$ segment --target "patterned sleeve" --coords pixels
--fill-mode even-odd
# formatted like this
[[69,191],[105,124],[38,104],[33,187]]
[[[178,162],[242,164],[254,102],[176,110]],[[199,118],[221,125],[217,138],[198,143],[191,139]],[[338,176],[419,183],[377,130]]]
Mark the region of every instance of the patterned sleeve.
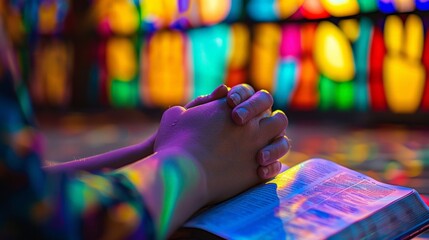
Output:
[[98,239],[102,238],[117,239],[152,239],[154,235],[154,227],[143,200],[133,184],[123,175],[117,173],[113,174],[84,174],[68,173],[48,174],[41,168],[39,136],[34,127],[30,103],[26,89],[19,76],[12,49],[8,45],[6,37],[2,30],[0,21],[0,189],[0,239]]

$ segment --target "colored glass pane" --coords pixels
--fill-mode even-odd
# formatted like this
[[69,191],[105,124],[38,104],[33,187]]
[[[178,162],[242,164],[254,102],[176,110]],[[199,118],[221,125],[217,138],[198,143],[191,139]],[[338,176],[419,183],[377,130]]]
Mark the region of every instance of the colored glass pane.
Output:
[[300,11],[303,16],[308,19],[318,19],[330,17],[330,15],[324,8],[321,3],[321,0],[305,0],[303,3],[301,8]]
[[357,0],[359,4],[360,11],[363,13],[370,12],[374,12],[378,10],[377,0]]
[[55,106],[66,106],[70,93],[68,78],[70,73],[68,71],[71,61],[69,49],[67,47],[64,43],[57,41],[47,43],[43,43],[38,46],[35,53],[35,57],[38,61],[35,62],[33,77],[33,93],[40,103]]
[[425,11],[429,10],[429,1],[425,0],[415,0],[416,8],[421,11]]
[[[426,75],[426,82],[424,92],[422,99],[421,108],[424,111],[429,111],[429,74],[427,74]],[[429,72],[429,32],[427,32],[425,36],[425,40],[423,56],[423,63],[425,67],[427,73]]]
[[316,109],[319,103],[318,80],[318,73],[313,59],[307,56],[301,59],[301,66],[300,73],[298,78],[296,90],[294,91],[293,96],[291,103],[291,106],[296,109],[303,110],[312,110]]
[[133,43],[130,39],[126,38],[122,38],[116,37],[117,38],[112,38],[107,42],[106,51],[106,61],[108,73],[110,77],[118,79],[124,81],[128,81],[132,79],[136,75],[137,71],[137,61],[136,57],[135,50]]
[[228,57],[228,53],[231,47],[230,44],[231,33],[229,27],[224,25],[217,25],[209,28],[193,30],[189,32],[189,37],[192,56],[192,61],[191,61],[193,72],[194,91],[192,95],[194,98],[198,96],[208,94],[218,86],[224,82]]
[[139,23],[139,18],[137,10],[135,5],[131,1],[125,0],[118,0],[113,2],[109,8],[107,17],[110,24],[111,32],[119,34],[129,34],[134,33],[138,29]]
[[320,75],[319,82],[319,89],[320,93],[319,98],[320,96],[319,104],[320,102],[319,106],[320,110],[324,111],[332,109],[334,106],[336,93],[335,95],[335,83],[324,75]]
[[400,12],[411,12],[415,10],[415,0],[394,0],[394,3],[397,11]]
[[385,61],[383,69],[383,75],[387,101],[391,110],[398,113],[411,113],[416,112],[421,102],[425,82],[425,71],[424,67],[421,63],[421,57],[423,49],[423,25],[420,18],[416,15],[410,15],[406,20],[405,27],[397,16],[389,16],[386,21],[385,26],[385,40],[388,47],[388,52],[385,57]]
[[172,105],[183,104],[187,98],[187,91],[188,87],[186,77],[186,66],[184,66],[185,52],[186,54],[185,40],[183,34],[177,31],[165,31],[155,33],[149,40],[148,47],[147,66],[146,70],[148,71],[145,86],[148,87],[148,92],[146,97],[150,98],[150,102],[155,106],[160,107],[168,107]]
[[54,2],[45,2],[47,3],[42,3],[39,8],[39,27],[38,27],[40,32],[43,33],[53,33],[57,25],[57,4]]
[[370,103],[372,110],[379,111],[383,111],[387,110],[387,105],[384,88],[383,79],[383,70],[384,58],[386,51],[383,36],[382,30],[377,26],[372,30],[372,39],[370,47],[369,64],[369,85],[370,99]]
[[303,4],[304,0],[277,0],[276,4],[277,4],[276,8],[277,10],[277,14],[280,20],[281,19],[285,19],[289,17],[295,13],[301,6]]
[[250,0],[247,5],[247,11],[249,16],[253,19],[257,21],[273,21],[278,20],[276,5],[276,0]]
[[350,43],[345,36],[344,33],[339,30],[339,28],[332,23],[325,21],[320,23],[316,32],[314,56],[316,63],[322,74],[335,81],[349,81],[354,78],[355,73],[355,69],[352,49]]
[[277,62],[279,58],[279,48],[281,37],[281,30],[279,26],[274,24],[261,24],[256,26],[255,33],[255,38],[253,42],[252,48],[252,52],[251,65],[250,67],[252,82],[257,89],[265,89],[272,92],[273,87],[273,83],[276,75],[275,74],[277,66]]
[[359,5],[357,1],[358,0],[321,0],[322,5],[328,13],[329,13],[333,16],[337,17],[350,16],[355,15],[359,13]]
[[229,67],[234,68],[240,68],[244,67],[248,60],[249,44],[250,43],[249,34],[248,28],[244,25],[240,24],[235,24],[231,26],[231,50],[229,56]]
[[394,13],[396,11],[394,3],[394,0],[378,0],[378,7],[381,12],[389,14],[390,13]]
[[112,79],[110,82],[110,101],[113,107],[126,107],[130,108],[132,107],[136,107],[138,103],[138,88],[136,79],[126,82],[116,79]]
[[360,21],[359,35],[354,45],[354,52],[356,68],[355,85],[355,98],[356,108],[361,111],[368,110],[369,105],[368,86],[368,73],[369,69],[368,68],[370,39],[371,37],[372,23],[370,19],[363,17]]
[[317,25],[311,23],[309,24],[302,25],[301,29],[301,45],[302,49],[301,60],[301,70],[298,77],[297,86],[292,98],[291,106],[297,109],[304,110],[309,110],[316,109],[319,103],[319,94],[318,87],[319,73],[314,62],[313,54],[314,42],[314,38],[317,27]]
[[296,86],[298,75],[300,71],[300,63],[298,59],[293,57],[288,57],[284,59],[281,59],[278,64],[277,71],[277,76],[274,85],[273,96],[275,105],[279,107],[284,108],[289,104],[292,94]]
[[359,23],[357,19],[344,19],[346,20],[342,20],[339,22],[339,26],[341,30],[347,38],[353,42],[359,37],[359,33],[360,29]]
[[223,1],[203,0],[199,0],[200,6],[200,11],[201,23],[204,25],[209,25],[221,22],[223,20],[227,17],[230,11],[231,5],[230,1]]
[[295,24],[286,24],[282,29],[281,37],[280,50],[280,57],[285,58],[283,57],[293,56],[297,57],[300,56],[301,52],[301,47],[300,26]]
[[226,22],[233,22],[239,20],[243,13],[243,8],[244,8],[243,4],[243,0],[230,0],[231,7],[228,15],[225,19]]
[[335,103],[338,110],[344,111],[351,110],[354,106],[354,101],[355,97],[354,90],[354,81],[346,81],[348,82],[335,83],[336,87]]

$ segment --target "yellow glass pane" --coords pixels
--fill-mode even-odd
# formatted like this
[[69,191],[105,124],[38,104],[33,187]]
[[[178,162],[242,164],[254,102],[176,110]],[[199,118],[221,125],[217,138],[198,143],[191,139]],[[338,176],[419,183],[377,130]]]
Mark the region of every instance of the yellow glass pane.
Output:
[[110,77],[123,81],[130,81],[136,74],[137,70],[137,66],[135,50],[133,44],[130,39],[117,37],[111,39],[107,42],[106,51],[106,56],[107,70]]
[[391,15],[387,17],[385,24],[384,33],[385,45],[387,49],[390,54],[399,54],[404,43],[403,41],[404,35],[403,25],[401,19],[397,16],[395,15]]
[[314,57],[317,65],[321,73],[332,80],[340,82],[349,81],[353,79],[355,74],[355,70],[353,54],[350,42],[347,39],[343,32],[336,26],[332,23],[325,21],[320,23],[316,32]]
[[244,66],[247,62],[249,49],[248,50],[249,44],[249,34],[248,29],[245,25],[241,24],[235,24],[231,26],[232,38],[232,46],[230,55],[229,66],[231,68],[239,68]]
[[45,3],[40,5],[39,10],[39,23],[38,21],[39,31],[42,33],[52,33],[55,29],[57,25],[57,6],[55,2],[51,3]]
[[357,19],[348,19],[340,21],[339,26],[343,32],[347,37],[347,38],[353,42],[359,37],[359,23]]
[[139,24],[138,13],[136,8],[131,1],[123,0],[118,0],[113,3],[110,7],[108,13],[108,17],[112,31],[119,34],[131,34],[135,32],[138,28]]
[[280,19],[284,19],[287,18],[295,13],[299,8],[303,4],[304,0],[279,0],[276,2],[277,6],[276,8],[278,11],[278,15]]
[[321,0],[321,2],[326,11],[330,13],[331,15],[336,17],[349,16],[354,15],[359,13],[359,5],[357,1],[358,0]]
[[222,0],[215,1],[211,0],[199,0],[200,6],[199,4],[199,8],[201,19],[201,23],[206,25],[219,23],[227,17],[230,11],[231,6],[231,2],[230,1]]
[[255,40],[252,47],[251,74],[252,78],[252,82],[257,89],[265,89],[269,91],[273,91],[273,82],[275,81],[275,77],[277,64],[279,57],[279,51],[281,34],[281,30],[279,26],[275,24],[261,24],[256,26],[255,33]]
[[157,32],[152,38],[149,43],[148,64],[149,64],[147,84],[150,101],[154,106],[163,107],[167,107],[179,104],[183,104],[186,99],[187,95],[186,67],[184,66],[185,52],[183,35],[179,32],[173,31],[171,32]]
[[411,60],[420,61],[422,56],[423,51],[424,39],[424,29],[423,24],[419,16],[413,14],[408,17],[405,23],[405,35],[406,37],[404,46],[405,48],[405,52],[406,54]]

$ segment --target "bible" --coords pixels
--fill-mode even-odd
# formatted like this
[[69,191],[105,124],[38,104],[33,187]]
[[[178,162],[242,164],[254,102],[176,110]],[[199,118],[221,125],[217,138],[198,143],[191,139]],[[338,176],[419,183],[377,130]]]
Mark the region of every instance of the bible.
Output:
[[207,232],[221,238],[232,239],[397,239],[410,238],[429,228],[429,208],[414,189],[386,184],[330,161],[322,159],[310,159],[285,171],[269,182],[259,185],[228,200],[205,210],[190,219],[180,231],[188,231],[197,230],[201,232]]

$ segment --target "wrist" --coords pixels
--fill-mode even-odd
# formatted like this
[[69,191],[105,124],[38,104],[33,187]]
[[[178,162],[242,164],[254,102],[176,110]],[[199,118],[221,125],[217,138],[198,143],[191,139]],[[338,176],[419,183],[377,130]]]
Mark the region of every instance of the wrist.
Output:
[[207,198],[206,175],[203,169],[194,157],[180,148],[170,148],[160,150],[144,159],[119,170],[126,175],[140,193],[145,201],[147,208],[153,217],[160,238],[164,238],[170,234],[184,223],[183,222],[207,203]]

